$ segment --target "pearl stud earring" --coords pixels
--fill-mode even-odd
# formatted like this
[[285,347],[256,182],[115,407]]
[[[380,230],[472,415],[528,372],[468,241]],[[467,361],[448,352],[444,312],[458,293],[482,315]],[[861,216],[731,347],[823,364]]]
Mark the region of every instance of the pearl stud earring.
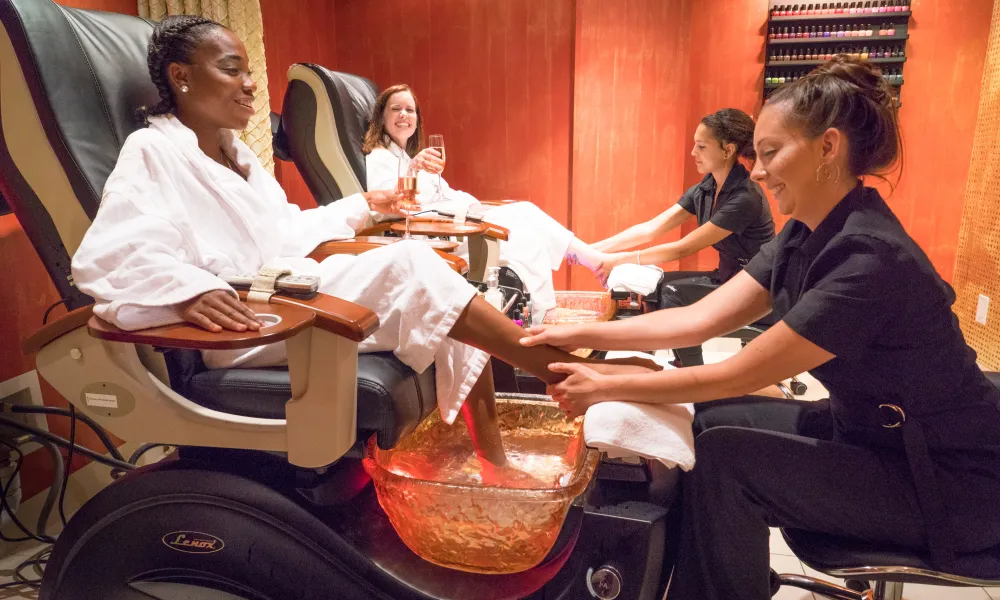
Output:
[[181,91],[184,93],[186,93],[189,91],[189,87],[186,85],[185,85],[181,87]]

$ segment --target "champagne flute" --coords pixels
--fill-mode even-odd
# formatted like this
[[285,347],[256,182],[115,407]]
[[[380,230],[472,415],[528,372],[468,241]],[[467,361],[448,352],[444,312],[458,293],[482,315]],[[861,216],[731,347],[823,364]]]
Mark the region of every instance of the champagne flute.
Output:
[[[444,135],[437,134],[433,135],[430,135],[428,139],[428,148],[435,150],[440,154],[440,158],[443,163],[445,162],[445,150],[443,136]],[[438,174],[438,185],[436,198],[440,200],[445,200],[442,191],[442,177],[440,171]],[[444,167],[442,163],[442,171]]]
[[411,213],[416,207],[417,174],[411,166],[411,162],[404,149],[404,154],[399,158],[398,169],[397,191],[402,197],[400,207],[404,213],[405,221],[405,232],[402,239],[412,239],[409,230],[409,226]]

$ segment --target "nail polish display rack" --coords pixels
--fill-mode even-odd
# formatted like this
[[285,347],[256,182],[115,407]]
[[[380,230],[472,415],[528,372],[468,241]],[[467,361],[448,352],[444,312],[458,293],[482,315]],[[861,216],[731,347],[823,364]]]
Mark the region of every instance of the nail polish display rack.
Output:
[[878,63],[885,78],[893,87],[898,103],[903,82],[903,68],[906,61],[906,44],[909,37],[910,0],[891,0],[798,4],[789,4],[770,0],[768,18],[763,92],[765,101],[774,90],[801,77],[836,54],[846,54]]

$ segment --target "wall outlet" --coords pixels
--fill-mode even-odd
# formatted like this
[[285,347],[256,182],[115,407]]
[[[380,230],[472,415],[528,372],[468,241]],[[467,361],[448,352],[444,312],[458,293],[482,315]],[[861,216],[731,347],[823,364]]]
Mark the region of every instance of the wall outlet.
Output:
[[[6,381],[0,382],[0,402],[12,404],[43,406],[42,396],[38,378],[37,371],[33,370]],[[48,432],[48,427],[45,415],[38,414],[8,413],[3,413],[6,417],[14,419]],[[13,438],[19,436],[24,432],[16,431],[12,428],[0,426],[0,436]],[[25,454],[39,447],[37,444],[31,444],[21,448]]]
[[989,306],[990,298],[984,295],[980,294],[978,298],[977,308],[975,317],[975,321],[986,326]]

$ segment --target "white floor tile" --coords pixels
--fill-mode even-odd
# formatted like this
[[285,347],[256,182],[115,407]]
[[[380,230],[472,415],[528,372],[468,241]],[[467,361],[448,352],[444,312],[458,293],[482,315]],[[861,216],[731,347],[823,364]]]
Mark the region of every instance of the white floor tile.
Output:
[[[800,561],[796,557],[772,554],[770,560],[771,568],[779,574],[803,574],[803,567]],[[815,600],[814,595],[807,591],[796,588],[786,586],[781,588],[777,594],[773,597],[773,600]]]
[[770,528],[770,536],[769,540],[770,548],[770,552],[772,555],[795,556],[791,549],[787,545],[779,529],[775,528]]
[[992,600],[1000,600],[1000,587],[993,587],[989,588],[985,588],[985,590]]
[[932,586],[912,584],[906,584],[903,589],[904,600],[991,600],[990,597],[983,588],[967,588]]

